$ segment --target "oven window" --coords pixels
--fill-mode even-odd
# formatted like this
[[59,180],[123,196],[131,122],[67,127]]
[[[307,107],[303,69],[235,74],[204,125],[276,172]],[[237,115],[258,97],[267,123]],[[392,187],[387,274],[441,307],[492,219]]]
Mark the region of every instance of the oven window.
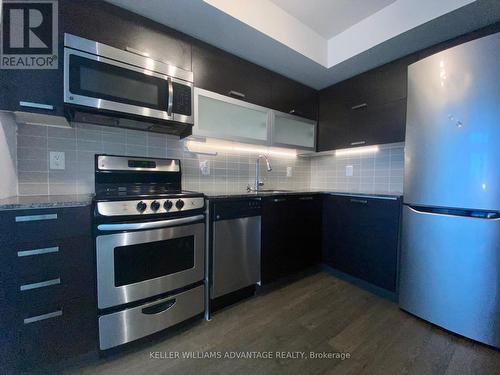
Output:
[[186,236],[177,238],[140,244],[117,247],[114,250],[115,286],[121,286],[139,282],[163,276],[186,270],[194,267],[194,255],[195,249],[194,236]]
[[168,84],[167,80],[116,66],[75,55],[70,55],[70,92],[74,94],[117,102],[127,104],[167,111],[168,105]]

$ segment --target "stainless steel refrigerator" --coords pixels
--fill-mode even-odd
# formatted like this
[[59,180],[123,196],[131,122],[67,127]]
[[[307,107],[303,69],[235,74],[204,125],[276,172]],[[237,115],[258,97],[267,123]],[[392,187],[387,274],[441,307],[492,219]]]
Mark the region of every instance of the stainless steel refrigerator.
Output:
[[500,32],[451,48],[410,65],[408,69],[408,96],[406,134],[403,221],[400,268],[399,302],[402,309],[448,330],[495,347],[500,346]]

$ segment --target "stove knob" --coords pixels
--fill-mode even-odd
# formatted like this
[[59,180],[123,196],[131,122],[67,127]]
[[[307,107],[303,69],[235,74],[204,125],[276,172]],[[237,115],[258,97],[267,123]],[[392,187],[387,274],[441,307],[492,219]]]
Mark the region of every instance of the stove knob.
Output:
[[160,203],[157,201],[153,201],[151,204],[151,208],[153,211],[157,211],[160,207]]
[[173,205],[172,201],[168,200],[166,202],[165,200],[164,206],[165,210],[169,211],[172,207]]
[[137,203],[137,211],[141,213],[145,211],[147,207],[146,203],[142,202],[144,201],[139,201],[141,202]]
[[184,207],[184,200],[183,202],[180,198],[176,203],[176,205],[175,203],[177,209],[180,210]]

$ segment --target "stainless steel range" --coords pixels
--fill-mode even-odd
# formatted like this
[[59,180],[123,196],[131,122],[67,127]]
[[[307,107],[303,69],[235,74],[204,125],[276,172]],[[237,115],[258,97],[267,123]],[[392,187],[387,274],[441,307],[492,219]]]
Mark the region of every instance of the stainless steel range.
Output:
[[97,290],[99,314],[99,339],[100,349],[105,350],[138,339],[176,324],[202,313],[204,309],[205,217],[204,213],[205,201],[202,193],[181,191],[181,166],[179,160],[96,155],[95,174],[94,224],[97,272]]

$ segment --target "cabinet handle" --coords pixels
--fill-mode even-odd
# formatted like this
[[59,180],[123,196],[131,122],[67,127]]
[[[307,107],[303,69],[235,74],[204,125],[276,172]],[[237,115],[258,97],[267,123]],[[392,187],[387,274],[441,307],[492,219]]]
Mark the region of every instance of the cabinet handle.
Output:
[[60,278],[56,278],[56,279],[47,280],[47,281],[40,282],[29,284],[21,285],[20,287],[20,291],[24,291],[41,288],[50,286],[54,285],[58,285],[62,283]]
[[304,200],[302,201],[308,200],[306,201],[312,200],[315,198],[313,197],[300,197],[299,200]]
[[246,98],[246,95],[243,93],[236,91],[232,90],[227,93],[231,96],[239,97],[242,98]]
[[49,104],[38,103],[25,101],[20,101],[19,104],[22,107],[34,108],[37,109],[54,110],[54,106]]
[[273,199],[273,202],[278,203],[278,202],[282,202],[286,201],[286,198],[277,198]]
[[366,141],[358,141],[354,142],[351,142],[350,145],[353,146],[358,145],[362,145],[366,143]]
[[289,111],[289,114],[301,116],[304,114],[300,111],[295,110],[297,109],[293,109]]
[[366,200],[351,198],[350,201],[353,203],[366,204],[369,202]]
[[53,312],[41,315],[25,318],[23,321],[24,324],[28,324],[48,319],[54,318],[60,316],[62,316],[63,313],[62,310],[58,310]]
[[42,248],[38,249],[28,250],[18,251],[17,254],[18,257],[23,257],[27,256],[40,255],[51,253],[59,252],[59,248],[57,245],[56,247]]
[[58,214],[45,214],[41,215],[36,215],[16,216],[15,218],[15,222],[23,222],[36,221],[53,220],[58,218]]
[[355,110],[367,107],[367,103],[360,103],[362,104],[355,105],[351,107],[351,110]]

